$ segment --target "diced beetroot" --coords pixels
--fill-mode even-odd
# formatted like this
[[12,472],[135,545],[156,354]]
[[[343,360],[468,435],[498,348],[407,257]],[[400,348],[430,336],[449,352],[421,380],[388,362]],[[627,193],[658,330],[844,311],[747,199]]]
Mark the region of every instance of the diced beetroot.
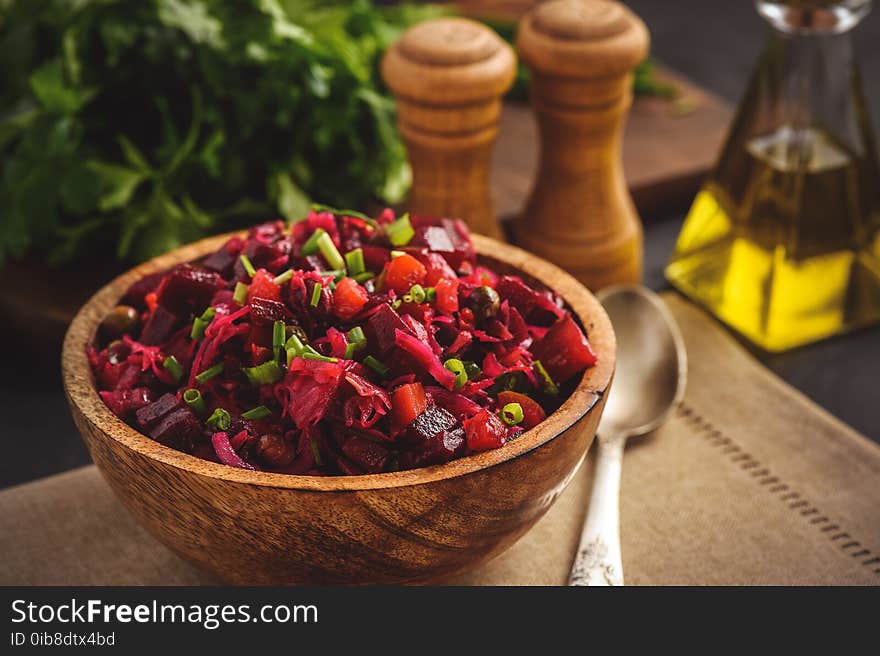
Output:
[[342,448],[343,453],[352,461],[367,473],[378,473],[384,470],[390,455],[388,449],[381,444],[371,440],[358,436],[351,436],[343,443]]
[[458,427],[451,430],[446,430],[439,432],[414,449],[401,452],[399,459],[399,465],[403,470],[432,465],[443,464],[464,453],[465,447],[465,432],[463,428]]
[[415,234],[409,246],[422,246],[442,255],[453,269],[459,270],[464,262],[475,262],[475,252],[469,236],[469,232],[464,222],[444,218],[434,225],[421,225],[415,228]]
[[249,301],[250,311],[250,315],[255,324],[272,324],[276,321],[280,320],[288,322],[292,319],[292,315],[283,302],[257,297]]
[[244,245],[244,241],[238,237],[233,237],[229,242],[202,261],[202,266],[225,276],[229,275]]
[[159,305],[179,316],[185,316],[189,314],[199,314],[205,309],[217,290],[223,287],[223,282],[219,275],[215,272],[188,264],[182,264],[171,271],[164,279],[156,292]]
[[425,285],[432,286],[436,285],[439,280],[444,278],[449,279],[456,279],[457,275],[444,257],[438,253],[432,252],[425,249],[412,249],[411,254],[419,260],[425,267],[427,272],[424,283]]
[[189,408],[182,406],[163,417],[148,430],[148,435],[157,441],[169,447],[188,452],[192,450],[193,443],[202,437],[202,424]]
[[131,306],[143,311],[147,309],[145,298],[147,294],[156,291],[163,279],[165,274],[161,273],[152,273],[141,278],[130,286],[121,300],[122,304]]
[[362,246],[365,268],[366,270],[377,274],[382,271],[386,263],[391,261],[390,250],[384,247],[369,245]]
[[566,315],[555,322],[543,337],[532,346],[532,353],[535,359],[540,360],[550,375],[556,383],[562,383],[596,363],[597,359],[589,344],[586,337],[570,315]]
[[121,418],[125,419],[131,411],[140,409],[153,402],[153,395],[150,389],[145,387],[140,387],[129,389],[121,389],[110,391],[102,391],[98,393],[114,414]]
[[166,393],[157,400],[137,410],[136,415],[136,421],[143,429],[149,429],[165,416],[174,410],[183,407],[183,403],[174,394]]
[[476,452],[498,448],[506,442],[507,429],[498,417],[487,410],[483,410],[470,418],[466,419],[463,423],[466,434],[468,450]]
[[452,430],[459,422],[451,413],[436,404],[431,404],[419,416],[408,425],[404,434],[404,441],[408,443],[419,444],[433,437],[439,432]]
[[506,275],[499,278],[495,288],[501,299],[506,300],[530,323],[541,325],[549,325],[564,314],[563,310],[545,296],[526,285],[519,277]]
[[144,327],[139,340],[142,344],[153,346],[158,345],[164,342],[173,334],[178,322],[178,317],[160,305],[159,304],[151,314]]
[[381,358],[396,346],[396,330],[408,331],[408,328],[396,311],[384,303],[375,313],[371,315],[365,326],[365,332],[370,348]]
[[[246,255],[255,268],[265,268],[273,261],[284,255],[282,251],[274,245],[270,245],[256,240],[249,240],[241,253]],[[236,280],[247,280],[249,277],[239,257],[237,258],[233,268],[233,273]]]

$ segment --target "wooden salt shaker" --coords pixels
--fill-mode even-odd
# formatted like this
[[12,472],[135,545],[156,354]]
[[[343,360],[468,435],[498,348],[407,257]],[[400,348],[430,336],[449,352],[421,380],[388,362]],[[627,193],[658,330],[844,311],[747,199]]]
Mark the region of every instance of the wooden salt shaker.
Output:
[[491,30],[482,24],[463,18],[444,18],[421,23],[409,29],[386,53],[382,62],[382,77],[396,96],[399,128],[407,147],[414,178],[407,205],[412,213],[465,219],[474,231],[497,238],[503,238],[492,207],[489,188],[489,169],[492,149],[497,135],[502,95],[512,84],[516,71],[516,61],[512,49]]
[[523,214],[513,224],[517,244],[566,268],[590,288],[599,289],[610,284],[640,282],[642,275],[642,227],[623,178],[621,144],[625,116],[632,102],[632,70],[647,55],[650,37],[644,23],[620,3],[604,0],[552,0],[537,6],[522,18],[517,35],[517,50],[532,72],[532,102],[536,113],[541,137],[540,171]]

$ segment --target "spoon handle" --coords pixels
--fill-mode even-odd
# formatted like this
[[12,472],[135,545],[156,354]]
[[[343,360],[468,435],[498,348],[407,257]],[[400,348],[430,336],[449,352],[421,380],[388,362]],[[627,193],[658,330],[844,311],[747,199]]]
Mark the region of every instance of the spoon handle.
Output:
[[622,565],[619,532],[619,497],[624,438],[598,439],[594,478],[590,502],[580,542],[569,579],[569,586],[610,586],[623,585]]

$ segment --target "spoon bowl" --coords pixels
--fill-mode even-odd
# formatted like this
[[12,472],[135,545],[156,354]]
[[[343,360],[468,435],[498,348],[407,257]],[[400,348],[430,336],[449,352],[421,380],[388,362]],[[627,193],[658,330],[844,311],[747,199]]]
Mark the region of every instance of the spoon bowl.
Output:
[[596,295],[612,321],[618,340],[618,355],[613,394],[609,396],[599,429],[600,439],[603,434],[613,434],[628,437],[646,434],[660,426],[680,401],[686,385],[686,351],[677,325],[658,296],[645,287],[628,285],[608,287]]

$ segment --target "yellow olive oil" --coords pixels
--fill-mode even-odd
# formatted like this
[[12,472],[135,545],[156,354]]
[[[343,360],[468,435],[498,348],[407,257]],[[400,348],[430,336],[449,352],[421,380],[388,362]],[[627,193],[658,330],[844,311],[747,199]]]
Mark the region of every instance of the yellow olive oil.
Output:
[[880,320],[880,183],[876,152],[871,148],[855,155],[821,129],[813,127],[795,129],[784,125],[768,134],[737,142],[736,125],[712,177],[696,197],[677,242],[675,252],[665,272],[670,282],[755,344],[768,351],[781,351]]

